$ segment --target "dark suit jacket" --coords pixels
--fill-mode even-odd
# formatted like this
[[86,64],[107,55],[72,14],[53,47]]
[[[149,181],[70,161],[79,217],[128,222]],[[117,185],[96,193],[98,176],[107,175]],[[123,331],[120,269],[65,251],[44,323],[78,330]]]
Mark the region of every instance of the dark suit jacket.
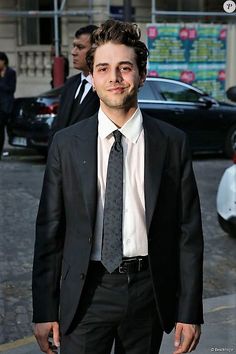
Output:
[[1,76],[0,79],[0,112],[3,112],[7,114],[10,114],[12,110],[13,106],[14,98],[14,94],[16,87],[16,71],[9,67],[7,67],[6,72],[3,78]]
[[[62,333],[67,331],[75,314],[86,277],[89,262],[96,215],[97,177],[97,115],[91,118],[83,121],[56,134],[49,153],[40,204],[37,219],[35,251],[33,277],[33,294],[34,322],[56,321],[59,317],[59,303],[60,305],[60,322]],[[167,332],[171,331],[176,321],[199,324],[203,322],[202,307],[202,261],[203,243],[198,194],[192,168],[189,150],[184,132],[143,114],[145,143],[145,203],[150,265],[155,293],[157,308],[163,328]]]
[[72,115],[72,108],[75,95],[77,89],[81,81],[81,74],[78,74],[68,79],[64,87],[60,100],[59,110],[56,118],[52,126],[50,142],[51,142],[52,138],[56,131],[60,130],[71,125],[80,121],[93,115],[98,111],[100,104],[99,98],[95,92],[93,92],[92,87],[89,91],[82,102],[82,103],[77,106],[77,110]]

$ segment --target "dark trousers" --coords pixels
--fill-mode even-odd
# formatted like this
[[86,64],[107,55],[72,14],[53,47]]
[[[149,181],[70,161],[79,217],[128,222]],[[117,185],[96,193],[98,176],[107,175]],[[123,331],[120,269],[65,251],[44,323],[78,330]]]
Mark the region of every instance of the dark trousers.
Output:
[[92,266],[89,271],[84,289],[78,309],[77,315],[69,332],[61,338],[61,354],[110,354],[113,342],[115,337],[115,354],[158,354],[161,343],[163,333],[158,318],[154,299],[151,279],[149,270],[133,274],[107,274]]

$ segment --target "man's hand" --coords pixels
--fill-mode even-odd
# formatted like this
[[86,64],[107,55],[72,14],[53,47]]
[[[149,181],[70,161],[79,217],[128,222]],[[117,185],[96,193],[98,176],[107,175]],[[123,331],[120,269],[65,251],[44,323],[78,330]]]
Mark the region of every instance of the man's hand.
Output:
[[186,353],[193,351],[196,347],[199,341],[201,332],[201,326],[199,325],[181,323],[177,323],[176,325],[175,332],[175,347],[176,349],[173,354],[177,354]]
[[[59,329],[59,325],[58,322],[48,322],[44,323],[36,323],[34,326],[34,334],[42,352],[49,354],[54,354],[55,352],[55,347],[59,347],[60,345]],[[55,346],[53,349],[53,347],[49,341],[49,337],[51,333],[52,334],[54,346]]]

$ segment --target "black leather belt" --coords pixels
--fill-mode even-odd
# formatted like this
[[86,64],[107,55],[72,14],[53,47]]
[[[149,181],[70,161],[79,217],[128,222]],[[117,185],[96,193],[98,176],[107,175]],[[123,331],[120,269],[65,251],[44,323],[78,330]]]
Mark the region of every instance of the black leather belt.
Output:
[[[136,257],[128,258],[124,259],[118,268],[114,270],[111,274],[126,274],[137,273],[145,270],[148,269],[149,265],[148,260],[148,256],[143,257],[139,256],[141,257]],[[103,271],[103,273],[108,273],[108,272],[105,268],[100,261],[92,261],[91,260],[90,265],[97,270]]]

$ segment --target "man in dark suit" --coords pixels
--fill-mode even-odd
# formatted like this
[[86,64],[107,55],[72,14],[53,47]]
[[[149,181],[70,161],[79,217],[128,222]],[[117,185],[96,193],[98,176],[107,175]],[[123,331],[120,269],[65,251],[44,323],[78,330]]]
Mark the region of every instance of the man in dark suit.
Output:
[[7,55],[3,52],[0,52],[0,158],[1,160],[2,153],[5,137],[5,127],[12,111],[14,99],[14,94],[16,87],[16,73],[13,69],[8,66],[9,62]]
[[[91,116],[98,111],[99,105],[99,98],[92,88],[91,79],[86,61],[86,55],[91,46],[91,38],[92,32],[98,27],[94,25],[87,25],[89,26],[83,27],[76,31],[71,52],[73,59],[73,65],[75,69],[80,71],[80,73],[68,79],[64,87],[60,100],[59,110],[57,116],[52,126],[51,132],[50,143],[55,132]],[[83,79],[86,87],[82,87],[83,93],[81,98],[80,92]]]
[[203,321],[202,304],[202,266],[203,244],[199,199],[191,161],[190,152],[185,134],[181,131],[141,112],[137,100],[138,89],[145,81],[148,50],[140,38],[140,31],[136,25],[108,19],[93,35],[93,45],[86,58],[93,78],[93,85],[100,98],[100,108],[97,114],[56,134],[49,152],[37,220],[33,275],[33,316],[35,335],[42,351],[48,354],[52,354],[47,336],[52,332],[55,346],[61,345],[61,354],[109,354],[115,337],[117,354],[158,354],[164,330],[168,333],[175,327],[175,354],[185,353],[194,350],[200,338],[200,326]]

